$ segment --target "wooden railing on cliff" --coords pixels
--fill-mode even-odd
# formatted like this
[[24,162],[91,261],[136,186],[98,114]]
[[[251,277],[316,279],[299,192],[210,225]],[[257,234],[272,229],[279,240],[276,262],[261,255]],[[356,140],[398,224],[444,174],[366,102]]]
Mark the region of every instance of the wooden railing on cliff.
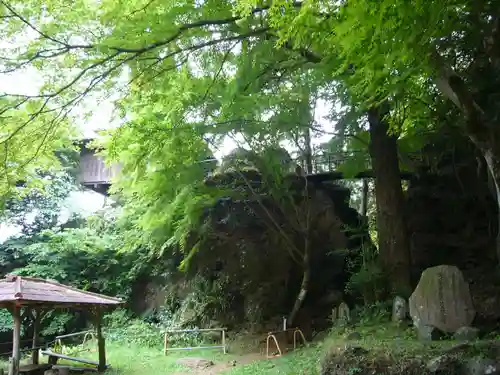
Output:
[[[352,152],[323,153],[319,155],[315,155],[311,160],[307,161],[302,158],[294,159],[293,164],[300,167],[303,174],[307,175],[308,180],[319,182],[337,180],[348,178],[373,178],[369,157],[365,154],[350,151]],[[80,171],[79,180],[81,184],[85,186],[101,193],[106,193],[110,185],[113,178],[119,173],[120,166],[116,165],[112,167],[107,166],[101,156],[95,154],[94,152],[83,147],[80,158]],[[354,158],[358,159],[358,165],[364,165],[366,169],[354,175],[346,176],[341,167],[345,162]],[[413,174],[408,172],[401,172],[401,179],[410,179]],[[213,161],[211,160],[204,160],[203,163]],[[312,169],[312,174],[306,172]]]

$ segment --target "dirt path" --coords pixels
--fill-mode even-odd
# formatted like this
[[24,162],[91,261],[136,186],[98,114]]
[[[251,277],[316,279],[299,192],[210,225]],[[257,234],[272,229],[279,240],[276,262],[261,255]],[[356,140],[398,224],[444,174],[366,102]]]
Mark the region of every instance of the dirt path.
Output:
[[258,353],[252,353],[248,354],[236,356],[228,360],[215,362],[214,365],[207,368],[193,368],[188,372],[175,372],[173,375],[219,375],[230,369],[234,367],[245,365],[253,362],[266,359],[264,358],[266,357]]

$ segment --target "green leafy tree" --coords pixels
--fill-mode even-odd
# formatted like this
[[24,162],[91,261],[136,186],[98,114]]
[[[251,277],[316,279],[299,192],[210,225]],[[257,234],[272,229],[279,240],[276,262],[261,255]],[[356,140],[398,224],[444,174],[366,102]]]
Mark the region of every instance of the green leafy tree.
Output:
[[[456,106],[455,112],[462,113],[458,124],[482,153],[494,182],[494,194],[499,204],[500,158],[498,120],[499,115],[500,31],[499,3],[495,0],[478,2],[468,1],[445,1],[415,2],[409,7],[407,3],[390,1],[352,1],[340,3],[317,1],[313,0],[306,3],[273,2],[269,14],[270,23],[278,34],[281,44],[292,43],[297,50],[307,48],[328,63],[341,60],[341,65],[335,65],[335,74],[345,77],[353,94],[369,105],[411,94],[417,103],[422,100],[427,101],[435,91]],[[251,14],[253,7],[261,2],[253,0],[241,0],[239,9],[246,15]],[[422,126],[421,121],[413,121],[413,126]],[[420,107],[421,114],[429,112]],[[500,258],[500,245],[497,249]]]
[[40,172],[54,173],[60,165],[59,160],[55,153],[59,149],[70,146],[70,136],[74,133],[72,129],[64,118],[58,118],[59,114],[54,114],[55,110],[45,108],[43,103],[35,101],[31,102],[24,97],[17,100],[11,99],[5,99],[10,96],[5,93],[0,93],[0,129],[0,209],[4,208],[5,202],[15,196],[21,191],[17,188],[21,183],[27,191],[31,188],[38,188],[44,183],[40,179]]
[[124,239],[116,229],[116,224],[100,216],[90,217],[87,225],[82,228],[72,228],[61,230],[48,230],[43,232],[38,239],[23,249],[23,255],[28,261],[22,266],[12,271],[17,274],[54,280],[86,290],[122,297],[126,299],[130,296],[132,286],[138,275],[147,265],[138,261],[138,253],[120,252]]
[[[114,185],[127,202],[135,224],[147,230],[148,240],[158,249],[172,231],[172,221],[177,229],[190,220],[171,220],[179,215],[179,203],[190,197],[183,218],[203,208],[203,200],[209,201],[209,194],[202,194],[204,173],[199,163],[209,154],[207,143],[216,148],[224,137],[242,135],[247,144],[277,144],[282,141],[291,141],[300,146],[307,169],[311,169],[310,139],[314,130],[310,113],[299,109],[307,107],[325,91],[334,94],[358,116],[369,112],[378,114],[377,121],[368,121],[379,136],[379,142],[372,140],[371,155],[373,159],[390,161],[390,184],[383,187],[379,178],[378,190],[388,197],[392,194],[398,199],[377,199],[390,215],[380,215],[379,226],[388,230],[379,236],[389,269],[400,269],[394,283],[407,284],[408,250],[400,204],[402,196],[396,142],[397,135],[387,136],[389,122],[397,118],[396,102],[406,96],[400,92],[393,94],[391,82],[374,86],[363,65],[346,53],[348,45],[361,46],[365,39],[348,42],[331,35],[331,28],[346,24],[349,19],[341,5],[319,2],[274,2],[270,4],[251,1],[240,1],[238,9],[230,1],[182,2],[161,2],[131,1],[126,4],[110,1],[96,3],[78,2],[71,8],[58,1],[43,4],[34,2],[4,4],[3,12],[9,18],[4,33],[29,33],[34,36],[8,66],[16,71],[26,65],[36,66],[48,78],[40,99],[67,108],[82,101],[90,92],[104,95],[114,89],[123,89],[129,96],[117,102],[125,123],[105,141],[106,154],[110,162],[121,161],[123,178]],[[390,116],[379,108],[384,99],[390,98]],[[422,86],[417,77],[410,81],[412,93]],[[384,166],[381,162],[374,164],[378,174]],[[31,96],[9,99],[32,101]],[[402,102],[414,104],[419,101],[411,99]],[[385,58],[383,49],[377,60]]]
[[71,192],[80,189],[72,176],[71,168],[67,168],[51,173],[38,171],[34,176],[43,183],[39,186],[28,189],[24,187],[16,187],[14,196],[6,201],[5,208],[0,216],[5,224],[16,226],[20,231],[0,244],[0,250],[2,254],[0,261],[0,273],[4,275],[29,263],[31,256],[25,249],[32,244],[43,240],[42,232],[46,230],[57,230],[62,228],[74,227],[80,225],[80,218],[76,215],[70,216],[68,221],[64,222],[60,218],[65,205],[65,201]]
[[32,188],[24,193],[19,193],[19,197],[9,199],[6,203],[5,209],[2,216],[8,223],[21,227],[21,233],[25,236],[33,236],[40,233],[42,230],[51,229],[61,224],[60,219],[65,201],[71,192],[78,191],[79,187],[73,177],[66,170],[54,173],[38,173],[34,176],[44,183],[39,188]]

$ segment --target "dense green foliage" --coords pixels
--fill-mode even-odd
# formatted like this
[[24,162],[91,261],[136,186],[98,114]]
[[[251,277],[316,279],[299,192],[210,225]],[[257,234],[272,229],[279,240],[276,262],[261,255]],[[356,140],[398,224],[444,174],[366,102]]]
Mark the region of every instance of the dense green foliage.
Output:
[[[22,182],[28,192],[31,188],[39,188],[43,181],[39,178],[40,172],[44,173],[49,172],[53,173],[60,169],[60,159],[55,155],[55,151],[71,147],[70,139],[75,133],[71,124],[66,120],[67,110],[56,107],[48,107],[44,100],[35,95],[31,101],[22,95],[12,95],[11,91],[6,92],[2,89],[0,93],[0,112],[1,116],[0,127],[2,131],[0,135],[0,158],[1,162],[0,185],[0,209],[2,209],[7,199],[20,193],[19,189],[13,188]],[[1,37],[4,41],[5,33],[0,30]],[[2,61],[5,61],[5,55],[2,51]],[[1,69],[10,69],[2,64]]]
[[[274,143],[287,139],[303,145],[304,127],[316,129],[308,107],[318,98],[348,105],[346,113],[360,117],[368,106],[385,98],[393,100],[393,126],[414,135],[416,129],[431,125],[426,119],[435,109],[436,89],[429,77],[435,81],[439,90],[448,98],[457,99],[468,123],[473,115],[466,99],[447,79],[454,74],[469,84],[467,73],[484,74],[470,81],[472,94],[478,91],[483,98],[474,98],[482,109],[486,126],[496,116],[485,109],[497,106],[481,104],[495,100],[497,95],[482,84],[494,76],[497,45],[490,41],[497,31],[494,0],[475,5],[466,1],[449,4],[445,2],[417,3],[408,11],[404,3],[355,1],[347,5],[321,1],[264,3],[254,0],[241,0],[235,5],[226,1],[154,3],[134,1],[125,4],[109,1],[96,4],[82,1],[70,8],[57,1],[46,3],[35,1],[23,5],[13,2],[2,8],[8,20],[3,30],[4,35],[28,33],[34,38],[20,50],[17,59],[7,60],[6,67],[15,71],[29,65],[43,72],[47,82],[41,98],[22,97],[28,101],[43,99],[63,105],[73,105],[90,92],[104,94],[117,89],[129,94],[117,103],[129,125],[120,129],[107,144],[110,159],[124,161],[124,172],[129,177],[123,181],[125,195],[143,198],[149,213],[144,220],[147,228],[162,225],[157,217],[158,208],[148,203],[163,204],[151,191],[163,191],[169,201],[175,191],[169,181],[178,180],[180,188],[201,176],[192,166],[207,156],[205,139],[215,148],[222,136],[239,137],[252,146],[256,143]],[[469,125],[466,129],[481,149],[482,141]],[[168,173],[158,177],[162,169],[155,164],[169,165]],[[477,65],[486,65],[488,69],[478,70]],[[47,10],[52,18],[43,17]],[[421,24],[434,26],[422,29]],[[461,62],[453,56],[463,56]],[[442,73],[451,69],[457,73]]]
[[[43,83],[37,94],[0,93],[0,198],[2,219],[21,227],[21,235],[0,244],[0,271],[50,278],[88,290],[124,297],[130,310],[147,315],[148,323],[134,320],[116,336],[132,337],[145,346],[150,336],[140,339],[140,330],[155,334],[160,327],[250,322],[259,324],[287,313],[292,321],[304,304],[318,302],[335,288],[372,302],[400,280],[380,265],[394,261],[383,248],[394,239],[394,227],[376,234],[375,203],[394,222],[404,223],[403,215],[390,215],[394,199],[369,203],[368,212],[372,237],[380,242],[380,254],[367,239],[352,242],[353,232],[365,227],[365,221],[334,200],[341,188],[329,185],[331,195],[301,176],[334,168],[350,176],[371,168],[374,160],[395,160],[394,176],[402,169],[416,171],[424,164],[421,152],[429,133],[446,126],[466,135],[482,154],[499,196],[500,156],[498,124],[499,30],[498,1],[416,1],[410,8],[406,2],[353,0],[346,2],[311,0],[305,2],[244,0],[173,1],[169,0],[96,1],[80,0],[69,6],[62,0],[15,0],[0,3],[0,38],[16,46],[0,51],[1,70],[21,74],[27,69],[40,76]],[[60,212],[70,191],[78,190],[68,155],[76,117],[91,115],[100,99],[112,97],[122,126],[104,131],[96,143],[109,164],[120,163],[121,169],[110,191],[119,209],[106,209],[89,218],[72,217],[68,223],[60,223]],[[388,123],[389,132],[383,131],[382,139],[395,140],[393,155],[373,147],[374,126],[368,115],[385,106],[388,110],[377,120]],[[47,317],[45,331],[51,333],[85,324],[64,314]],[[399,178],[393,188],[378,181],[374,189],[388,197],[403,196]],[[219,163],[212,161],[213,155],[228,154],[227,140],[237,147]],[[343,182],[353,190],[354,200],[360,205],[360,184]],[[109,321],[111,328],[129,321],[117,315]],[[409,246],[401,246],[402,258],[409,259]],[[334,276],[325,276],[334,266],[343,270]],[[348,158],[330,159],[332,152],[344,154]],[[328,121],[318,118],[317,112],[325,113]],[[343,251],[350,257],[334,258]]]
[[[323,9],[319,3],[289,4],[282,10],[280,1],[270,6],[243,0],[235,9],[233,3],[224,1],[165,3],[161,6],[137,1],[121,4],[111,1],[95,4],[79,3],[70,9],[56,1],[46,5],[52,19],[45,19],[37,1],[21,9],[15,3],[3,10],[11,16],[5,30],[20,32],[31,29],[34,38],[11,65],[14,70],[23,64],[32,63],[50,78],[44,92],[57,93],[53,100],[70,103],[95,90],[112,91],[128,80],[127,95],[116,103],[126,124],[105,139],[105,152],[110,162],[121,162],[123,178],[115,182],[115,191],[119,191],[130,219],[148,234],[138,240],[148,247],[150,239],[158,249],[172,237],[183,246],[187,232],[186,219],[171,225],[180,201],[184,204],[184,218],[190,217],[208,197],[200,184],[205,175],[202,161],[211,154],[208,148],[219,149],[222,139],[229,137],[258,152],[287,140],[306,162],[312,158],[310,139],[322,132],[313,116],[318,99],[346,106],[339,115],[339,150],[351,144],[345,141],[346,134],[363,131],[362,114],[374,95],[378,100],[392,94],[398,103],[392,117],[395,123],[403,123],[406,134],[421,123],[419,119],[427,117],[425,110],[433,89],[416,78],[405,83],[405,96],[396,93],[400,86],[388,86],[376,69],[387,56],[382,50],[368,54],[358,53],[365,48],[362,42],[356,44],[352,39],[364,40],[363,33],[369,33],[370,28],[351,27],[360,13],[368,11],[361,5],[348,9],[330,4]],[[390,37],[398,28],[382,24],[381,35]],[[42,48],[50,51],[46,57],[38,54]],[[345,35],[352,28],[360,35]],[[398,62],[404,60],[394,56],[390,61]],[[421,11],[432,12],[436,5]],[[93,33],[84,32],[87,27],[92,27]],[[24,10],[29,13],[29,21],[23,15]],[[389,68],[400,71],[400,65]],[[357,55],[360,61],[350,60]],[[72,90],[61,90],[70,85]]]
[[[81,228],[73,228],[45,230],[31,235],[11,239],[0,245],[2,256],[1,267],[4,273],[11,273],[47,279],[51,279],[89,291],[113,295],[129,300],[132,290],[133,283],[141,272],[146,268],[147,264],[140,262],[137,253],[120,252],[123,239],[114,231],[115,225],[101,216],[96,216],[84,221],[85,226]],[[65,317],[57,314],[46,317],[45,322],[45,334],[62,331],[73,324],[82,325],[78,318],[71,315]]]

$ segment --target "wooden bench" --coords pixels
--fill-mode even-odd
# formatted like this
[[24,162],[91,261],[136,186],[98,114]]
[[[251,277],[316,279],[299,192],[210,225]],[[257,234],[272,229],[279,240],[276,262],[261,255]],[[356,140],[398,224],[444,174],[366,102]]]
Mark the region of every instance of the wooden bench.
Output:
[[40,375],[38,374],[43,375],[45,371],[51,369],[53,365],[49,364],[29,364],[27,365],[21,365],[19,368],[19,373],[21,374]]
[[[49,356],[48,361],[50,365],[56,365],[58,360],[61,359],[65,359],[65,360],[77,362],[95,366],[97,367],[99,364],[98,362],[86,359],[74,357],[71,357],[63,354],[52,352],[54,351],[48,350],[44,350],[46,351],[41,351],[42,355],[44,355]],[[106,364],[106,368],[110,367]]]

